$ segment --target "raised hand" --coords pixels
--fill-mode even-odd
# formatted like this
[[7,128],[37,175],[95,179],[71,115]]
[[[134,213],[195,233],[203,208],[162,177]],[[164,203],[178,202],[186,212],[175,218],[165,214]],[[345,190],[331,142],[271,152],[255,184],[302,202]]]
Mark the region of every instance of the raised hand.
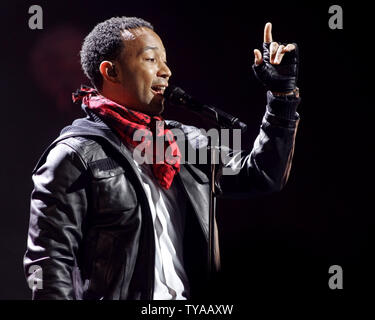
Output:
[[296,88],[298,69],[298,54],[297,45],[294,43],[284,44],[280,44],[277,42],[273,42],[272,35],[272,23],[266,23],[264,30],[263,55],[258,49],[254,49],[254,62],[253,69],[256,76],[266,87],[268,89],[275,93],[291,94]]

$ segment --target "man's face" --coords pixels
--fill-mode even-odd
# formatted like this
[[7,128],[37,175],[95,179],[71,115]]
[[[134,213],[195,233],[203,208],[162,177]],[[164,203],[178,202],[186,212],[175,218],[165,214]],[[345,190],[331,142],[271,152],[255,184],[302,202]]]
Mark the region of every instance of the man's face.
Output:
[[121,88],[121,103],[125,106],[138,111],[151,115],[156,115],[161,113],[164,109],[163,100],[163,92],[168,85],[168,81],[171,75],[171,71],[166,64],[166,52],[162,42],[158,35],[150,29],[146,28],[136,28],[138,29],[126,30],[123,33],[125,47],[118,59],[120,70],[118,70]]

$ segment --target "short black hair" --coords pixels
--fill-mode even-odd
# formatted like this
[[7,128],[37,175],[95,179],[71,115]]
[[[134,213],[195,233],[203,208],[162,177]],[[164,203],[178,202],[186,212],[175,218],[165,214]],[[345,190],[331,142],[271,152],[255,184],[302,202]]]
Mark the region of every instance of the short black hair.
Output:
[[124,47],[123,38],[121,34],[124,30],[128,30],[142,27],[146,27],[153,30],[153,26],[148,22],[140,18],[134,17],[113,17],[96,25],[92,31],[85,37],[80,53],[82,69],[93,85],[97,89],[102,89],[103,79],[99,69],[101,62],[107,60],[116,60]]

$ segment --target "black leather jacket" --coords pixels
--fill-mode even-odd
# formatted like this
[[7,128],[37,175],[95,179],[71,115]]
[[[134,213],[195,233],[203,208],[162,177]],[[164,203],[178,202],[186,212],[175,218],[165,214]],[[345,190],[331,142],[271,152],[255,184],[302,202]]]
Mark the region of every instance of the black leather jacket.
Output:
[[[31,196],[30,222],[27,249],[24,259],[25,276],[30,280],[30,273],[36,265],[41,267],[42,289],[33,288],[33,299],[78,299],[151,300],[153,295],[155,242],[151,214],[140,176],[130,152],[110,129],[98,118],[89,113],[87,117],[75,120],[72,125],[64,128],[61,135],[44,152],[33,172],[34,189]],[[292,120],[276,116],[277,108],[296,108],[300,99],[275,98],[269,95],[268,108],[261,125],[260,132],[252,150],[237,152],[230,165],[240,166],[241,170],[237,175],[221,175],[219,170],[217,183],[218,196],[241,197],[278,191],[285,185],[290,170],[296,131],[299,119],[297,113]],[[173,183],[178,183],[189,200],[184,237],[184,263],[190,284],[192,297],[197,296],[206,277],[208,234],[209,182],[206,169],[185,162]],[[218,238],[215,242],[215,259],[217,269],[219,265]],[[177,122],[169,122],[170,126],[178,126],[183,129],[190,128]]]

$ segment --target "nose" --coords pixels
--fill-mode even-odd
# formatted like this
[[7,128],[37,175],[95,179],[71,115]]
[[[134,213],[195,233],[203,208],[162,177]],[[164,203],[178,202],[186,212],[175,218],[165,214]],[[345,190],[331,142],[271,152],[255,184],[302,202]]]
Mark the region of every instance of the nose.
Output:
[[168,80],[171,76],[172,75],[171,71],[165,62],[161,61],[163,62],[160,62],[159,70],[157,76],[164,78]]

